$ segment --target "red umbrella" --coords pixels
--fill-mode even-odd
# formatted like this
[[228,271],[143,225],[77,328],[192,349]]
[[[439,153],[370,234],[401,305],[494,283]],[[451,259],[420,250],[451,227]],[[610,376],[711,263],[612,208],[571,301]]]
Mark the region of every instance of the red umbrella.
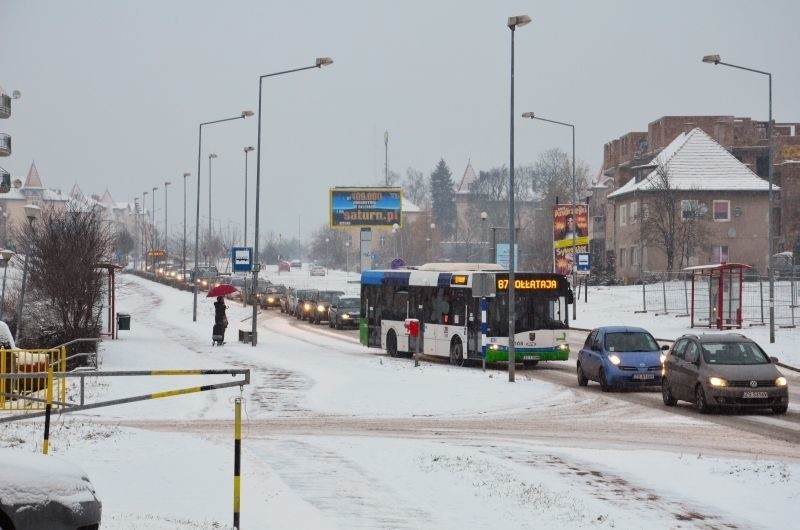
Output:
[[231,284],[221,284],[210,289],[207,294],[207,297],[216,297],[225,296],[239,290]]

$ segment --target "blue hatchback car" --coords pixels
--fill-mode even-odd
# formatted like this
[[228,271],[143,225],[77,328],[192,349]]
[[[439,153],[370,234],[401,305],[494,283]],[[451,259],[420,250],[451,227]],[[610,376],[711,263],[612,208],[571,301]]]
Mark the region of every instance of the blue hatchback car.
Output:
[[651,386],[661,385],[662,365],[665,355],[664,350],[668,350],[668,346],[659,347],[658,343],[649,332],[642,328],[626,326],[607,326],[592,330],[579,353],[577,365],[577,378],[579,386],[586,386],[589,380],[597,381],[604,392],[615,388]]

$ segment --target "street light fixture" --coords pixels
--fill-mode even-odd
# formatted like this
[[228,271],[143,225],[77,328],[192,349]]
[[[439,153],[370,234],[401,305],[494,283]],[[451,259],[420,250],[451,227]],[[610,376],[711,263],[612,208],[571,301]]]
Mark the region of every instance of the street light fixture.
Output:
[[253,146],[248,146],[243,149],[245,156],[245,169],[244,188],[245,192],[244,197],[244,247],[247,247],[247,219],[248,197],[248,154],[255,149]]
[[30,239],[36,219],[38,219],[41,213],[41,209],[38,205],[32,204],[24,205],[25,214],[29,222],[30,232],[26,238],[27,243],[26,247],[22,281],[17,313],[16,340],[18,343],[21,337],[22,323],[23,322],[22,313],[24,305],[24,297],[26,285],[28,265],[29,255],[31,250]]
[[392,230],[394,242],[395,250],[395,257],[399,257],[398,248],[398,236],[399,224],[395,222],[392,226]]
[[764,75],[768,77],[768,110],[769,114],[767,128],[768,166],[768,246],[767,261],[769,292],[769,327],[770,343],[775,343],[774,308],[774,275],[772,263],[773,249],[773,174],[772,151],[772,128],[773,124],[772,115],[772,73],[723,62],[718,54],[703,56],[702,61],[706,63],[726,66],[759,74]]
[[[570,127],[572,132],[572,217],[577,227],[576,204],[577,199],[576,190],[576,177],[575,154],[575,126],[572,124],[544,118],[536,116],[534,112],[524,112],[521,117],[533,119]],[[576,250],[576,230],[572,230],[572,285],[574,289],[577,285],[576,270],[577,257]],[[576,310],[577,304],[573,304],[573,320],[576,320]],[[643,261],[643,256],[639,255],[640,263]]]
[[183,175],[183,233],[182,256],[181,281],[185,283],[186,279],[185,275],[186,265],[186,210],[187,212],[186,204],[186,179],[192,174],[188,172],[184,172]]
[[172,184],[169,180],[164,182],[165,200],[165,218],[164,241],[165,261],[169,258],[168,240],[168,186]]
[[508,17],[507,25],[511,32],[511,57],[510,80],[510,153],[509,176],[509,204],[508,208],[509,218],[509,274],[508,297],[509,324],[508,347],[508,372],[509,382],[514,382],[515,378],[515,321],[516,317],[515,304],[515,260],[516,254],[514,201],[515,197],[514,180],[514,38],[516,28],[524,26],[531,22],[531,18],[526,15]]
[[[261,144],[262,88],[264,78],[273,77],[334,64],[330,57],[317,57],[315,61],[314,65],[267,74],[259,76],[258,119],[257,163],[255,210],[255,233],[253,275],[253,286],[257,285],[258,274],[260,270],[259,243],[260,188]],[[254,303],[252,314],[251,341],[251,346],[255,347],[257,344],[257,320],[258,306]]]
[[10,260],[14,257],[15,253],[8,249],[0,250],[0,260],[3,263],[4,271],[2,286],[2,295],[0,295],[0,320],[3,320],[4,306],[5,287],[6,283],[7,269],[10,263]]
[[199,259],[199,232],[200,210],[201,161],[202,145],[202,132],[203,126],[235,120],[242,119],[253,116],[253,111],[245,110],[238,116],[201,123],[199,126],[197,167],[197,187],[196,210],[196,219],[195,250],[193,272],[193,321],[197,321],[197,300],[198,296],[197,274],[197,270]]
[[481,254],[480,260],[482,261],[485,259],[488,263],[488,259],[485,255],[485,248],[487,244],[486,231],[486,222],[488,218],[488,213],[484,211],[480,213],[482,231],[482,241],[481,250],[480,254]]

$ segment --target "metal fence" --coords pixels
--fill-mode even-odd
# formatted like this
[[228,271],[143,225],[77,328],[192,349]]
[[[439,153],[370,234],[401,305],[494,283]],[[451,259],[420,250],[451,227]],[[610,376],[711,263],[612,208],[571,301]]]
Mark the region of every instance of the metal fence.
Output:
[[[644,274],[646,280],[641,286],[642,290],[641,311],[680,316],[689,316],[692,308],[692,284],[691,275],[685,272],[669,273],[651,271]],[[749,276],[743,280],[741,305],[743,325],[769,325],[769,283],[767,277]],[[792,328],[800,323],[800,278],[790,277],[783,277],[774,281],[774,324],[779,327]],[[697,278],[694,284],[694,303],[695,325],[700,326],[710,325],[708,317],[712,312],[708,278]]]

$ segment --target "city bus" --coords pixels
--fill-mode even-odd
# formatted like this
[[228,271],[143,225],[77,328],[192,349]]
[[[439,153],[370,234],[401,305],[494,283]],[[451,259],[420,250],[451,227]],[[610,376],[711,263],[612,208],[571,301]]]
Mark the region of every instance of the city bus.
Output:
[[[405,319],[410,318],[420,320],[420,352],[426,355],[448,357],[451,364],[462,366],[466,361],[482,359],[483,351],[480,289],[488,285],[495,294],[487,296],[486,362],[508,362],[508,271],[495,264],[469,264],[431,263],[412,269],[364,271],[361,276],[361,305],[360,340],[365,346],[382,348],[391,356],[408,355],[416,353],[417,339],[406,334]],[[566,276],[551,273],[517,272],[515,276],[515,361],[531,365],[544,361],[567,360],[570,352],[567,340],[569,304],[573,303],[573,294]]]

